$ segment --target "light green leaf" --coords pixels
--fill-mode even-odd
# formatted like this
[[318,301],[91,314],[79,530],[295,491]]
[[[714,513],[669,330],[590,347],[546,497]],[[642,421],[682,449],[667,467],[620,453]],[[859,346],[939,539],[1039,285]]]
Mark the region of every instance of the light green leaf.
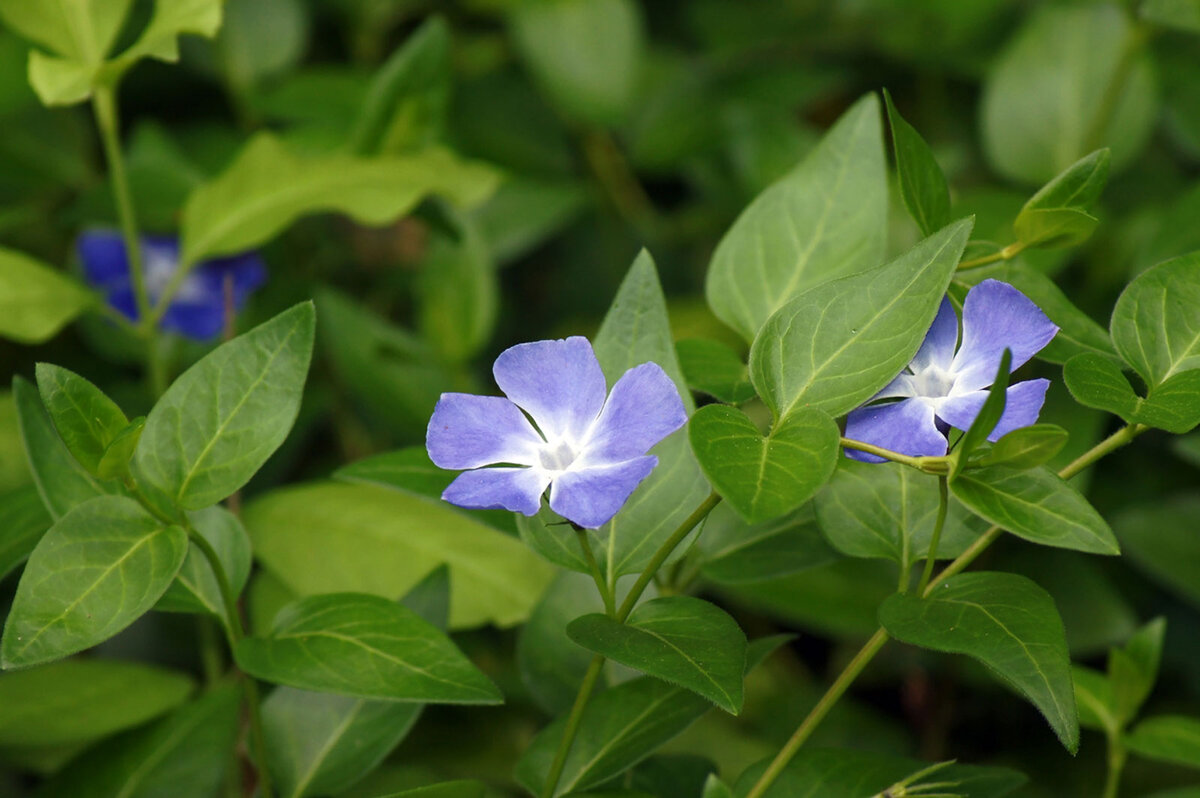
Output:
[[5,627],[0,653],[5,668],[30,666],[58,659],[92,646],[116,634],[150,609],[170,584],[187,554],[187,535],[180,527],[163,525],[132,500],[121,496],[100,496],[75,507],[53,525],[31,555],[20,582]]
[[38,389],[43,402],[62,441],[78,462],[91,472],[96,474],[100,462],[109,444],[125,429],[129,422],[125,415],[115,403],[91,382],[68,370],[48,363],[38,363],[36,369]]
[[1200,33],[1200,2],[1196,0],[1143,0],[1139,6],[1139,13],[1141,18],[1153,23],[1178,30],[1196,33]]
[[887,265],[808,289],[771,316],[755,341],[750,354],[751,375],[758,393],[779,418],[787,416],[795,407],[811,406],[837,417],[858,406],[879,391],[908,364],[925,337],[960,258],[973,224],[969,219],[951,224]]
[[1200,768],[1200,719],[1190,717],[1166,715],[1149,718],[1141,722],[1124,740],[1127,747],[1133,752],[1150,759],[1172,763],[1194,768]]
[[[260,562],[294,592],[305,595],[354,590],[396,599],[403,595],[440,564],[449,565],[451,584],[451,629],[491,624],[510,626],[524,620],[553,576],[553,570],[516,540],[450,509],[443,503],[435,505],[424,499],[373,485],[322,483],[293,486],[269,493],[246,507],[243,518]],[[574,535],[557,527],[559,534]]]
[[710,395],[723,402],[736,405],[744,403],[755,396],[755,389],[750,381],[748,367],[737,353],[721,342],[705,339],[688,339],[677,342],[676,349],[682,372],[690,389]]
[[484,241],[473,223],[460,216],[456,221],[458,227],[455,241],[444,235],[436,235],[430,243],[417,284],[419,328],[426,341],[445,358],[452,362],[463,362],[475,355],[491,336],[497,316],[499,287],[494,265]]
[[902,201],[924,236],[932,235],[951,221],[949,188],[946,180],[929,146],[917,131],[898,113],[888,92],[885,88],[883,92],[890,127]]
[[95,296],[80,284],[37,260],[15,251],[0,248],[0,335],[25,344],[36,344],[50,339],[65,325],[95,304]]
[[1115,515],[1113,524],[1125,552],[1134,564],[1156,581],[1196,606],[1200,606],[1200,537],[1195,534],[1195,519],[1200,518],[1200,499],[1191,495],[1181,495],[1158,500],[1152,504],[1127,506]]
[[[249,577],[252,556],[249,538],[237,517],[221,506],[214,506],[188,514],[194,528],[215,550],[236,595],[240,595]],[[195,543],[190,543],[187,555],[175,580],[154,608],[164,611],[208,613],[223,619],[226,615],[225,603],[215,576],[207,558]]]
[[1010,468],[1025,469],[1036,467],[1049,461],[1057,455],[1067,443],[1069,437],[1066,430],[1054,424],[1037,424],[1014,430],[1001,437],[975,464],[982,466],[1002,465]]
[[745,666],[745,635],[733,618],[716,606],[700,599],[686,596],[674,596],[651,600],[636,608],[624,624],[602,614],[589,614],[576,619],[567,626],[568,637],[585,648],[647,674],[684,687],[708,699],[726,711],[736,715],[742,707],[742,685]]
[[1053,248],[1077,245],[1090,236],[1099,221],[1088,212],[1097,200],[1107,180],[1111,158],[1110,150],[1102,149],[1091,153],[1070,166],[1040,189],[1024,206],[1014,222],[1014,232],[1018,242],[1027,247]]
[[96,467],[96,474],[101,480],[122,479],[129,474],[129,468],[145,425],[146,418],[142,416],[131,421],[126,427],[119,431],[105,448]]
[[270,79],[296,70],[308,44],[310,13],[302,0],[229,0],[225,3],[224,16],[213,50],[219,59],[222,78],[237,91],[251,97],[260,86]]
[[421,712],[422,705],[382,701],[279,687],[264,701],[261,710],[268,766],[278,795],[285,798],[338,794],[374,768],[409,732]]
[[0,494],[0,579],[2,579],[28,557],[52,522],[40,496],[34,486],[25,486]]
[[1200,304],[1200,253],[1193,253],[1158,264],[1139,275],[1123,291],[1114,308],[1110,326],[1113,341],[1122,357],[1145,381],[1152,390],[1176,374],[1200,368],[1200,315],[1194,311]]
[[305,597],[284,608],[276,617],[270,636],[244,638],[234,650],[239,667],[256,678],[302,689],[391,701],[466,704],[495,704],[504,701],[500,691],[454,645],[441,631],[398,603],[376,596],[360,593],[336,593]]
[[713,256],[706,283],[707,302],[719,318],[751,342],[770,316],[804,291],[829,280],[860,272],[878,265],[884,256],[887,213],[887,184],[878,99],[868,94],[845,112],[817,146],[794,170],[760,194],[723,237]]
[[630,0],[562,0],[552,3],[523,3],[515,5],[508,17],[513,44],[538,83],[556,106],[568,116],[599,126],[615,126],[626,117],[636,89],[645,48],[644,37],[638,5]]
[[1096,355],[1084,353],[1071,359],[1064,369],[1064,380],[1073,397],[1081,404],[1116,414],[1128,422],[1144,424],[1179,434],[1188,432],[1200,422],[1200,370],[1194,369],[1177,373],[1153,388],[1145,399],[1138,396],[1119,367],[1109,359]]
[[705,782],[703,792],[701,798],[736,798],[732,789],[726,784],[714,773],[710,773]]
[[703,553],[701,569],[705,579],[724,585],[736,585],[764,581],[793,574],[827,564],[839,558],[820,535],[811,504],[807,504],[792,513],[760,524],[748,524],[723,502],[713,510],[705,521],[703,533],[697,544]]
[[690,421],[688,431],[693,450],[705,474],[715,489],[750,523],[760,523],[786,514],[805,502],[828,480],[837,464],[839,449],[839,429],[831,418],[821,410],[802,407],[788,414],[764,437],[746,415],[734,408],[721,405],[708,405],[697,412]]
[[287,151],[277,138],[265,133],[254,137],[223,173],[192,192],[184,209],[182,224],[182,262],[187,268],[206,258],[238,252],[265,243],[301,217],[320,212],[341,212],[366,225],[382,225],[407,213],[428,194],[440,194],[456,204],[469,207],[485,199],[495,188],[497,177],[492,168],[460,160],[445,150],[429,149],[412,155],[375,158],[360,158],[341,154],[301,159]]
[[937,587],[928,599],[906,594],[891,595],[880,607],[880,622],[890,635],[905,642],[940,651],[967,654],[988,666],[994,673],[1033,703],[1044,715],[1065,747],[1073,753],[1077,750],[1079,733],[1065,632],[1052,597],[1033,582],[1016,574],[980,572],[956,575]]
[[54,746],[90,741],[142,724],[182,703],[194,688],[193,680],[181,673],[138,663],[96,659],[74,659],[49,664],[42,667],[0,675],[0,746]]
[[30,3],[23,0],[1,0],[0,5],[0,19],[23,36],[59,55],[90,65],[98,65],[110,50],[133,0],[61,0],[51,3]]
[[1116,539],[1106,522],[1078,491],[1044,466],[1023,471],[1000,465],[966,471],[950,483],[951,492],[968,508],[983,518],[1031,542],[1097,554],[1114,555],[1121,553]]
[[177,379],[150,412],[136,450],[133,466],[139,483],[150,486],[182,509],[199,509],[214,504],[241,488],[285,440],[297,415],[311,355],[316,314],[311,303],[302,303],[213,350]]
[[113,80],[137,61],[147,57],[169,62],[177,62],[179,57],[177,38],[184,34],[193,34],[210,38],[215,35],[222,22],[222,0],[156,0],[153,16],[135,43],[113,60],[113,64],[108,69],[114,73],[109,79]]
[[[985,83],[982,104],[983,145],[990,164],[1005,177],[1035,184],[1046,182],[1099,145],[1112,148],[1112,167],[1118,170],[1141,152],[1156,119],[1157,87],[1147,56],[1135,49],[1126,54],[1126,49],[1139,46],[1129,16],[1115,4],[1039,5],[996,59]],[[1127,69],[1113,104],[1101,100],[1122,69]],[[1120,64],[1123,58],[1131,59],[1127,65]]]

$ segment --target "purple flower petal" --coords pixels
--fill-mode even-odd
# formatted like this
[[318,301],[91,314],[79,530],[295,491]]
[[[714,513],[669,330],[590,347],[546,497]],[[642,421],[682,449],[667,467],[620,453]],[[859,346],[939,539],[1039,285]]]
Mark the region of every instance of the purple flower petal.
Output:
[[620,510],[639,483],[651,472],[658,462],[655,456],[641,456],[621,463],[571,470],[563,473],[554,480],[550,497],[550,507],[561,516],[585,528],[598,528],[607,522]]
[[442,499],[458,506],[470,509],[503,509],[531,516],[538,512],[542,495],[551,481],[542,469],[528,468],[481,468],[462,472],[443,492]]
[[[865,407],[852,411],[847,418],[845,436],[910,456],[940,456],[947,453],[947,440],[936,427],[933,409],[928,402],[918,399],[906,399],[895,403]],[[863,452],[847,449],[846,454],[850,457],[866,462],[885,462],[882,458]]]
[[[1006,401],[1004,413],[996,426],[988,436],[988,440],[994,442],[1008,432],[1035,423],[1042,407],[1049,384],[1048,380],[1040,378],[1016,383],[1008,388],[1005,395]],[[970,393],[948,397],[935,401],[936,416],[956,428],[965,430],[973,423],[987,397],[987,390],[978,390]]]
[[660,366],[651,361],[628,370],[615,384],[602,410],[582,453],[584,467],[624,461],[643,455],[653,446],[685,424],[687,416],[677,387]]
[[966,297],[963,310],[963,343],[954,359],[952,368],[958,375],[954,389],[961,394],[989,386],[994,379],[1004,348],[1012,349],[1012,370],[1016,369],[1047,345],[1059,329],[1031,300],[1011,285],[989,278],[973,287]]
[[605,403],[606,387],[605,379],[590,343],[585,338],[576,336],[563,340],[549,340],[516,345],[502,352],[494,363],[493,372],[497,384],[508,397],[530,415],[547,439],[566,438],[577,444],[582,442],[590,426]]
[[538,449],[544,442],[518,407],[503,397],[478,396],[460,393],[442,393],[427,427],[427,449],[431,460],[439,467],[453,470],[477,468],[481,466],[503,463],[531,466],[538,463]]
[[955,349],[958,339],[958,320],[952,304],[944,297],[937,314],[920,348],[911,362],[910,369],[915,373],[933,365],[944,370],[949,370],[954,359]]
[[160,325],[163,330],[175,333],[196,341],[207,341],[217,336],[224,328],[224,307],[213,303],[201,304],[182,302],[173,302],[167,309],[161,320]]
[[96,230],[86,232],[79,236],[76,245],[84,276],[87,282],[101,289],[117,290],[128,287],[130,282],[129,265],[124,244],[120,234],[114,231]]

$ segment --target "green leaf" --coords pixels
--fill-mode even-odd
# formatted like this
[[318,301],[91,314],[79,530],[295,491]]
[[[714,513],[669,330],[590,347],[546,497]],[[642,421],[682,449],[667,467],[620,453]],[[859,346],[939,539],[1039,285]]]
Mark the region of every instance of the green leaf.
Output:
[[[51,339],[64,326],[96,303],[95,296],[78,283],[39,261],[16,251],[0,248],[0,335],[24,344],[35,344]],[[15,5],[43,5],[10,0],[0,5],[0,15],[3,8]]]
[[0,677],[0,746],[55,746],[91,741],[143,723],[166,712],[185,701],[195,685],[185,674],[143,664],[97,659],[62,660],[37,668],[13,672]]
[[1200,305],[1200,253],[1193,253],[1157,265],[1140,274],[1123,291],[1114,308],[1110,326],[1113,341],[1122,357],[1143,379],[1152,391],[1176,374],[1200,368],[1200,314],[1195,314],[1195,308]]
[[26,486],[0,494],[0,580],[24,561],[34,549],[52,522],[43,502],[35,486]]
[[1126,507],[1116,514],[1113,524],[1125,552],[1134,565],[1159,583],[1196,606],[1200,606],[1200,537],[1194,533],[1195,519],[1200,517],[1200,498],[1188,495],[1180,495],[1159,500],[1152,504],[1132,505]]
[[1068,361],[1064,369],[1064,380],[1073,397],[1081,404],[1116,414],[1128,422],[1144,424],[1179,434],[1188,432],[1200,422],[1200,370],[1190,370],[1176,373],[1152,389],[1146,399],[1137,395],[1117,364],[1099,355],[1081,354]]
[[1096,202],[1107,180],[1111,158],[1110,150],[1102,149],[1091,153],[1073,164],[1040,189],[1024,206],[1014,222],[1014,232],[1018,242],[1027,247],[1053,248],[1077,245],[1090,236],[1099,221],[1088,212]]
[[[188,514],[194,528],[215,550],[236,595],[240,595],[249,577],[252,559],[250,541],[239,519],[223,507],[214,506]],[[154,608],[164,611],[208,613],[223,619],[227,616],[224,600],[208,559],[195,543],[190,543],[187,555],[174,581]]]
[[402,605],[381,597],[359,593],[337,593],[305,597],[286,607],[277,615],[270,636],[244,638],[234,650],[239,667],[254,677],[296,688],[390,701],[467,704],[495,704],[504,701],[499,689],[466,658],[443,633]]
[[36,368],[37,384],[43,402],[62,441],[78,462],[91,472],[96,474],[100,462],[108,446],[128,425],[128,419],[118,406],[91,382],[68,370],[48,363],[38,363]]
[[[1156,81],[1146,55],[1134,40],[1138,35],[1124,10],[1115,4],[1039,5],[995,60],[984,85],[982,104],[982,126],[984,149],[990,164],[1005,177],[1033,184],[1046,182],[1099,145],[1112,148],[1112,168],[1119,169],[1139,154],[1152,129],[1157,113]],[[1127,70],[1112,103],[1101,100],[1119,70]]]
[[1200,3],[1195,0],[1143,0],[1138,9],[1141,18],[1153,23],[1178,30],[1194,33],[1200,33]]
[[445,150],[429,149],[413,155],[367,158],[338,154],[299,159],[271,135],[264,133],[252,138],[224,173],[196,189],[187,200],[182,219],[182,261],[185,269],[206,258],[239,252],[265,243],[301,217],[320,212],[340,212],[365,225],[382,225],[408,213],[427,194],[440,194],[459,206],[471,206],[485,199],[495,188],[497,177],[492,168],[460,160]]
[[382,796],[380,798],[486,798],[487,788],[483,783],[475,781],[457,780],[458,781],[445,782]]
[[816,147],[795,169],[761,193],[734,223],[718,245],[711,262],[706,283],[707,301],[717,317],[752,342],[769,317],[791,300],[816,285],[874,267],[884,258],[887,211],[887,184],[878,99],[868,94],[847,110]]
[[624,624],[602,614],[585,615],[572,621],[567,628],[568,637],[583,647],[647,674],[684,687],[706,698],[731,714],[739,714],[742,704],[742,685],[745,668],[745,635],[733,618],[713,604],[688,596],[673,596],[651,600],[637,607]]
[[1010,349],[1005,348],[1002,354],[1000,364],[987,396],[976,417],[960,439],[956,449],[949,476],[952,481],[959,476],[971,456],[987,439],[1003,415],[1006,403],[1006,393],[1010,376],[1012,353]]
[[129,468],[145,425],[146,418],[142,416],[133,420],[112,439],[101,456],[96,468],[96,474],[101,480],[120,479],[129,474]]
[[734,585],[757,582],[789,575],[838,560],[838,554],[830,548],[818,530],[811,504],[804,505],[796,511],[764,523],[749,525],[727,505],[723,503],[713,510],[705,521],[703,533],[698,544],[703,553],[701,569],[705,579],[724,585]]
[[1141,722],[1124,740],[1128,749],[1144,757],[1157,761],[1162,761],[1200,769],[1200,720],[1191,717],[1167,715],[1149,718]]
[[591,653],[570,640],[565,630],[570,621],[586,613],[603,611],[604,607],[593,580],[587,575],[571,572],[560,572],[531,612],[528,621],[517,631],[516,663],[522,682],[537,705],[552,716],[566,712],[571,706],[592,658]]
[[748,367],[736,353],[726,345],[717,341],[705,339],[680,340],[675,347],[683,374],[689,387],[730,404],[741,404],[755,397],[755,390],[750,381]]
[[59,519],[44,536],[27,563],[5,625],[0,657],[5,668],[24,667],[58,659],[92,646],[118,633],[152,607],[174,579],[187,553],[187,535],[180,527],[163,525],[132,500],[121,496],[100,496],[78,506]]
[[1120,553],[1120,548],[1107,523],[1077,490],[1044,466],[1022,471],[1000,465],[966,471],[950,483],[952,493],[972,511],[990,522],[1034,543],[1098,554],[1115,555]]
[[262,704],[262,721],[266,744],[267,763],[278,795],[284,798],[338,794],[371,770],[408,734],[421,712],[422,705],[380,701],[279,687]]
[[1081,727],[1115,734],[1120,728],[1120,723],[1116,718],[1110,681],[1105,675],[1086,667],[1076,665],[1072,667],[1072,676],[1077,709]]
[[434,569],[401,598],[401,603],[420,617],[440,630],[446,631],[449,627],[451,593],[449,568],[444,564]]
[[[713,707],[710,702],[690,691],[651,677],[639,677],[610,688],[593,697],[584,710],[576,738],[567,757],[554,798],[595,787],[636,765],[683,731]],[[545,785],[545,778],[562,736],[567,717],[561,716],[538,734],[517,763],[514,774],[518,782],[533,794],[540,794]],[[751,641],[746,650],[746,672],[754,668],[788,638],[778,636]]]
[[1157,680],[1166,624],[1165,619],[1160,617],[1142,627],[1127,642],[1123,648],[1109,650],[1108,673],[1112,688],[1114,710],[1122,726],[1133,719],[1151,692]]
[[[821,531],[834,548],[848,556],[889,559],[900,564],[902,569],[927,556],[940,501],[936,478],[897,463],[867,463],[843,457],[832,479],[817,495],[814,504]],[[938,550],[938,558],[952,558],[961,553],[982,534],[984,525],[958,502],[951,497]]]
[[759,523],[786,514],[805,502],[828,480],[837,464],[839,448],[839,429],[824,411],[802,407],[784,417],[765,438],[745,414],[735,408],[721,405],[709,405],[700,409],[690,421],[688,431],[693,450],[706,476],[718,492],[750,523]]
[[252,2],[232,2],[227,5],[213,49],[222,79],[236,92],[244,96],[252,96],[269,80],[297,70],[309,44],[309,16],[304,3],[299,0],[256,0]]
[[569,117],[598,126],[615,126],[625,119],[634,98],[645,48],[643,28],[638,5],[630,0],[562,0],[552,3],[524,3],[513,6],[508,19],[512,43],[537,82],[559,110]]
[[443,357],[452,362],[463,362],[475,355],[491,336],[497,316],[499,287],[494,265],[484,241],[473,223],[460,216],[456,221],[458,238],[454,241],[443,235],[436,235],[431,242],[417,284],[419,302],[418,323],[423,336]]
[[260,562],[296,594],[305,595],[354,590],[397,599],[442,563],[449,565],[452,590],[450,628],[470,627],[490,623],[507,627],[524,620],[553,576],[553,570],[516,540],[450,509],[445,503],[434,505],[425,499],[370,485],[319,483],[278,489],[249,504],[242,517]]
[[701,798],[736,798],[732,788],[725,784],[714,772],[707,777],[705,782]]
[[907,365],[925,337],[960,258],[973,223],[969,219],[952,224],[885,266],[808,289],[771,316],[755,341],[750,354],[751,375],[758,392],[777,417],[787,416],[794,408],[807,405],[837,417],[858,406],[879,391]]
[[932,235],[951,221],[949,188],[946,180],[929,146],[913,126],[908,123],[898,112],[888,91],[884,88],[883,92],[890,127],[902,201],[924,236]]
[[298,412],[311,355],[316,314],[311,303],[302,303],[212,351],[180,376],[151,410],[135,453],[134,468],[139,484],[149,485],[182,509],[199,509],[214,504],[241,488],[285,440]]
[[167,62],[175,62],[179,60],[178,37],[184,34],[191,34],[211,38],[217,33],[222,21],[222,0],[156,0],[154,11],[149,23],[133,45],[114,59],[114,69],[125,70],[138,60],[148,57]]
[[230,753],[237,743],[241,692],[235,684],[224,684],[215,688],[151,726],[110,739],[90,749],[43,787],[39,794],[48,798],[152,798],[169,795],[173,798],[209,798],[216,793],[231,762]]
[[1033,582],[1016,574],[979,572],[956,575],[937,587],[928,599],[905,594],[892,595],[880,606],[880,622],[890,635],[902,641],[939,651],[967,654],[988,666],[995,674],[1034,704],[1044,715],[1065,747],[1073,753],[1077,750],[1079,733],[1065,632],[1052,597]]
[[1042,465],[1054,458],[1067,443],[1069,436],[1066,430],[1054,424],[1037,424],[1015,430],[1001,437],[975,464],[982,466],[998,465],[1018,469],[1028,469]]

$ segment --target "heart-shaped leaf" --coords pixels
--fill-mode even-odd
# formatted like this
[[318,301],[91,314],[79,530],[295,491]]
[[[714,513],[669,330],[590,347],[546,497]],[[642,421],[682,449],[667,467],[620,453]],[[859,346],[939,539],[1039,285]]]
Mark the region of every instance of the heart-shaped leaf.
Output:
[[1144,424],[1178,434],[1187,432],[1200,423],[1200,370],[1193,369],[1175,373],[1151,389],[1148,396],[1144,398],[1137,395],[1117,364],[1099,355],[1084,353],[1071,358],[1064,368],[1064,380],[1073,397],[1081,404],[1114,413],[1128,422]]

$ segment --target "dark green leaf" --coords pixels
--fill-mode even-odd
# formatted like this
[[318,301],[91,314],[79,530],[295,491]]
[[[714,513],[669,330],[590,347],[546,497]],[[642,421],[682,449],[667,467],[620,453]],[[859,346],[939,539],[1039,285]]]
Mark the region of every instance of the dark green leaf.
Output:
[[792,409],[807,405],[838,417],[870,398],[907,365],[923,341],[960,258],[973,223],[966,219],[946,227],[887,265],[808,289],[771,316],[756,338],[750,354],[751,375],[758,392],[777,417],[785,417]]
[[1157,679],[1166,625],[1165,618],[1158,618],[1144,626],[1129,639],[1124,647],[1111,650],[1108,665],[1108,673],[1112,688],[1114,710],[1122,726],[1133,719],[1152,690]]
[[604,607],[593,580],[587,575],[563,571],[550,585],[530,614],[527,622],[518,630],[516,660],[521,679],[536,704],[549,714],[556,715],[570,708],[592,657],[588,651],[571,641],[566,632],[567,623],[586,613],[603,611]]
[[504,700],[495,685],[474,666],[443,633],[405,607],[381,597],[355,592],[304,597],[278,613],[270,636],[246,638],[239,643],[235,652],[239,667],[257,678],[303,689],[393,701],[439,703],[494,704]]
[[80,464],[94,474],[108,446],[129,423],[127,418],[117,405],[91,382],[63,368],[47,363],[38,363],[36,368],[37,384],[41,398],[63,443]]
[[419,300],[418,326],[424,338],[449,362],[463,362],[478,352],[491,335],[497,317],[499,288],[494,266],[485,242],[472,223],[460,216],[456,218],[457,236],[455,241],[444,235],[436,235],[430,243],[417,284],[417,293]]
[[1147,21],[1163,26],[1193,33],[1200,33],[1200,3],[1195,0],[1143,0],[1138,7],[1140,16]]
[[762,581],[792,574],[832,562],[839,555],[831,549],[819,532],[811,505],[806,505],[787,515],[761,524],[749,525],[726,505],[722,503],[706,519],[699,545],[703,551],[702,572],[707,579],[720,584],[731,585]]
[[1046,463],[1057,455],[1067,443],[1069,437],[1066,430],[1054,424],[1036,424],[1031,426],[1014,430],[1001,437],[977,462],[983,466],[1002,465],[1010,468],[1023,469],[1032,468]]
[[750,381],[748,367],[736,353],[726,345],[717,341],[705,339],[688,339],[677,342],[676,350],[683,373],[689,387],[730,404],[742,404],[755,396],[754,388]]
[[1107,523],[1078,491],[1044,466],[1022,471],[1000,465],[966,471],[950,483],[951,490],[960,501],[979,516],[1031,542],[1099,554],[1116,555],[1120,549]]
[[1133,752],[1156,761],[1163,761],[1200,769],[1200,720],[1191,717],[1177,716],[1158,716],[1142,721],[1125,739],[1126,746]]
[[38,493],[34,486],[26,486],[0,494],[0,580],[28,558],[52,522]]
[[593,614],[577,618],[568,625],[567,632],[571,639],[585,648],[640,671],[696,692],[732,714],[738,714],[742,704],[742,684],[745,667],[745,635],[733,618],[713,604],[688,596],[673,596],[652,600],[636,608],[624,624],[605,615]]
[[1047,719],[1062,743],[1072,754],[1077,750],[1079,733],[1065,632],[1052,597],[1030,580],[1013,574],[980,572],[956,575],[937,587],[929,598],[897,594],[888,599],[880,606],[880,621],[888,633],[900,640],[934,650],[966,654],[984,663],[998,676],[1033,703]]
[[1024,206],[1014,222],[1014,230],[1017,240],[1026,247],[1048,248],[1073,246],[1087,239],[1099,221],[1088,212],[1096,202],[1107,180],[1111,158],[1110,150],[1102,149],[1091,153],[1073,164],[1040,189]]
[[1188,432],[1200,422],[1200,370],[1190,370],[1176,373],[1151,390],[1146,399],[1138,396],[1121,370],[1113,361],[1098,355],[1080,354],[1068,361],[1064,369],[1064,380],[1073,397],[1081,404],[1113,413],[1131,423],[1140,423],[1178,433]]
[[1114,307],[1110,328],[1117,350],[1143,379],[1151,391],[1176,374],[1200,368],[1200,315],[1194,311],[1200,304],[1200,253],[1194,253],[1156,265],[1142,273],[1125,288]]
[[445,782],[383,796],[380,798],[486,798],[487,786],[480,782],[463,780],[461,781]]
[[[235,593],[239,596],[249,577],[252,559],[250,541],[239,519],[224,507],[214,506],[188,514],[194,528],[215,550]],[[226,608],[218,583],[207,558],[195,543],[190,543],[187,556],[175,580],[156,605],[157,610],[184,612],[209,613],[223,619],[226,615]]]
[[883,92],[891,131],[901,196],[905,206],[923,234],[928,237],[951,221],[949,189],[946,180],[929,146],[917,131],[898,113],[888,92],[885,88]]
[[29,666],[58,659],[90,647],[118,633],[152,607],[174,579],[187,553],[187,535],[180,527],[164,525],[131,499],[118,496],[101,496],[81,504],[58,520],[43,537],[26,565],[5,627],[0,653],[5,668]]
[[1195,605],[1200,607],[1200,537],[1195,534],[1195,519],[1200,518],[1200,498],[1189,495],[1180,495],[1158,500],[1152,504],[1134,505],[1123,508],[1114,518],[1113,524],[1125,552],[1135,565],[1158,582]]
[[1114,703],[1110,681],[1103,673],[1081,666],[1072,666],[1072,677],[1080,724],[1082,727],[1115,734],[1121,728],[1114,709]]
[[1010,349],[1004,348],[999,367],[985,400],[976,417],[959,441],[949,477],[953,480],[961,474],[970,457],[988,438],[1003,415],[1006,403],[1006,395],[1010,374],[1012,354]]
[[829,478],[837,464],[840,431],[824,411],[801,407],[782,418],[765,438],[745,414],[735,408],[721,405],[707,405],[695,413],[687,428],[691,444],[702,469],[714,488],[750,523],[759,523],[788,513],[809,499]]
[[312,303],[302,303],[215,349],[181,375],[151,410],[135,453],[134,468],[139,482],[151,486],[182,509],[199,509],[214,504],[241,488],[285,440],[298,413],[312,350],[315,316]]

